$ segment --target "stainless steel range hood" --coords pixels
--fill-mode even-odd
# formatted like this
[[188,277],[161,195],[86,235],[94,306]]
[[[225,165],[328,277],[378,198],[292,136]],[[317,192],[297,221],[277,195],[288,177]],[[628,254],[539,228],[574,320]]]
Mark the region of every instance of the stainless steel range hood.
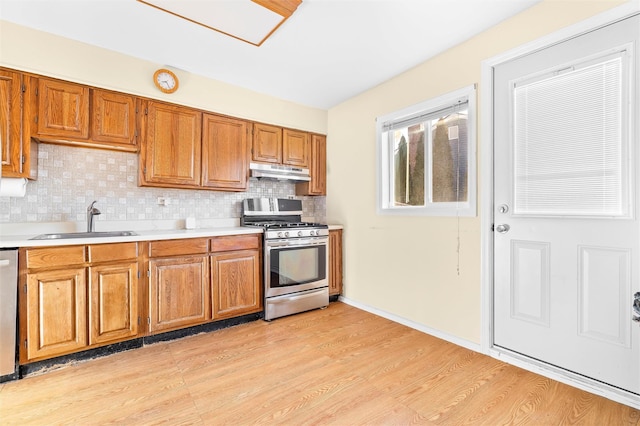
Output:
[[290,166],[255,163],[250,163],[251,177],[262,179],[266,179],[295,182],[307,182],[311,180],[309,169]]

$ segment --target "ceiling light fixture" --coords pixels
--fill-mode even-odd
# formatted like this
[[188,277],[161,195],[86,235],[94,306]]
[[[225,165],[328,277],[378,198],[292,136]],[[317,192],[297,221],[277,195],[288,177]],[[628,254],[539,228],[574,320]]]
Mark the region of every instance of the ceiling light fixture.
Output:
[[292,15],[303,0],[215,0],[211,1],[199,0],[138,0],[138,1],[187,20],[227,35],[254,45],[259,46],[287,19]]

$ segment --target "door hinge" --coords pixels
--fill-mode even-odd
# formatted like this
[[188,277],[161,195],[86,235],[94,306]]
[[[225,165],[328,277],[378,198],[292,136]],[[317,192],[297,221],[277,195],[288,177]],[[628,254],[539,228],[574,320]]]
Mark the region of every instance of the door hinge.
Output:
[[491,231],[494,232],[495,230],[495,224],[491,224]]

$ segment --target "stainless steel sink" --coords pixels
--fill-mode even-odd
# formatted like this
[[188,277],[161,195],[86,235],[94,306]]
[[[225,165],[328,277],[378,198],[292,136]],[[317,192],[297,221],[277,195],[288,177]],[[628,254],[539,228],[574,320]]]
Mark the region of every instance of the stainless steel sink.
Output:
[[84,232],[64,233],[60,233],[42,234],[30,239],[34,240],[45,240],[62,239],[85,238],[113,237],[133,236],[138,235],[136,232],[131,231],[107,231],[103,232]]

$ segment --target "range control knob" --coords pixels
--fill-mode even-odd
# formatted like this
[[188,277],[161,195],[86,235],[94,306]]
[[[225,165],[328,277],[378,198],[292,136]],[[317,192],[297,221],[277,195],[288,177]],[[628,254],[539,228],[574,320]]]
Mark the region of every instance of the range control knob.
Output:
[[278,232],[277,234],[278,238],[282,238],[283,237],[283,233],[282,232]]
[[315,231],[311,230],[310,233],[311,236],[318,235],[318,231]]
[[300,237],[302,237],[303,236],[303,232],[302,231],[298,231],[298,234],[296,234]]
[[289,233],[287,230],[284,234],[285,237],[289,237]]

